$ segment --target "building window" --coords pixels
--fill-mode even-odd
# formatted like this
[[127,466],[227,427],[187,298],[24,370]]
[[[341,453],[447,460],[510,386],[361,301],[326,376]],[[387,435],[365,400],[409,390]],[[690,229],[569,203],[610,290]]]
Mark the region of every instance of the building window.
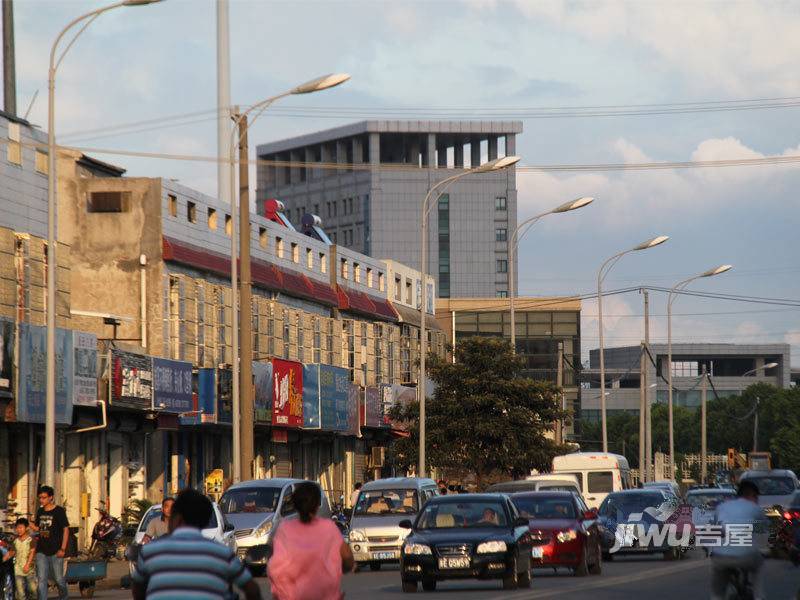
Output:
[[259,227],[259,244],[261,248],[266,249],[268,245],[268,236],[266,228],[262,227]]
[[213,230],[217,230],[217,214],[216,210],[212,208],[208,208],[207,222],[209,229]]
[[302,316],[298,313],[295,318],[295,325],[297,333],[297,339],[298,357],[302,359],[303,353],[303,348],[305,340],[304,335],[304,329],[302,325]]
[[495,233],[495,238],[496,242],[506,242],[507,240],[507,229],[505,228],[496,228]]
[[297,243],[291,243],[292,259],[293,263],[299,263],[300,260],[299,255],[299,247]]
[[332,204],[333,212],[333,217],[336,217],[337,215],[337,202],[335,201],[334,200]]
[[276,253],[279,258],[284,258],[284,242],[282,238],[278,237],[276,237]]
[[444,298],[450,297],[450,238],[449,209],[449,194],[443,194],[438,201],[438,244],[439,250],[438,263],[439,285],[439,295]]
[[313,355],[312,359],[314,363],[321,363],[321,327],[320,318],[314,317],[312,321],[313,337]]
[[173,194],[168,194],[168,208],[170,216],[177,217],[178,211],[178,207],[177,196]]
[[406,279],[405,284],[406,298],[405,303],[409,305],[413,306],[413,288],[411,279]]
[[233,224],[231,216],[227,213],[225,216],[225,231],[226,235],[231,236],[232,234],[232,228]]
[[343,279],[348,279],[349,277],[349,266],[347,260],[343,258],[342,260],[341,258],[341,269],[340,274]]
[[319,204],[314,204],[313,209],[313,213],[315,216],[319,216]]
[[326,254],[324,253],[319,253],[320,270],[323,274],[327,273],[327,265]]
[[373,273],[372,269],[368,267],[366,269],[366,285],[371,288],[372,288],[374,284]]
[[48,154],[42,151],[36,150],[35,153],[35,170],[42,174],[48,174],[49,167],[48,160]]
[[497,259],[496,262],[496,272],[499,273],[507,273],[508,271],[508,261],[505,259]]
[[507,198],[502,196],[495,197],[495,207],[496,211],[507,211]]
[[288,358],[289,353],[290,331],[290,327],[289,314],[287,310],[283,310],[283,352],[284,358]]
[[21,138],[20,125],[17,123],[8,122],[8,129],[7,158],[10,163],[18,165],[22,165],[22,157]]
[[118,191],[108,192],[90,192],[89,197],[89,201],[87,207],[87,211],[91,213],[116,213],[127,212],[128,208],[130,193]]
[[699,363],[696,361],[672,361],[672,375],[675,377],[696,377],[700,375]]
[[358,263],[354,263],[353,267],[354,281],[357,283],[361,283],[361,267]]
[[496,292],[496,297],[499,298],[508,298],[508,291],[506,290],[500,290]]
[[314,266],[314,254],[312,250],[308,248],[306,250],[306,267],[311,270],[313,270]]
[[331,203],[327,201],[326,206],[327,216],[329,219],[332,215]]
[[402,281],[401,277],[397,276],[396,275],[394,284],[395,286],[395,291],[394,296],[395,300],[399,302],[402,301]]
[[378,287],[379,291],[383,292],[387,291],[385,289],[385,274],[381,272],[379,272],[378,277]]
[[196,215],[196,206],[194,202],[189,201],[187,204],[187,220],[191,223],[196,223],[197,216]]

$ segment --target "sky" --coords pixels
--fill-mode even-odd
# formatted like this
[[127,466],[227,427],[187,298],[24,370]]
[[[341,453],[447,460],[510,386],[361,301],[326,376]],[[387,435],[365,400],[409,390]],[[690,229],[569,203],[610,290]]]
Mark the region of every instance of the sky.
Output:
[[[617,1],[502,0],[426,1],[230,1],[232,102],[245,106],[327,72],[348,72],[353,78],[343,86],[320,94],[287,99],[250,129],[251,145],[359,120],[360,109],[443,119],[472,111],[477,119],[493,111],[513,116],[543,107],[588,107],[800,97],[796,60],[800,53],[800,4],[792,2]],[[604,259],[657,234],[671,236],[661,247],[624,256],[605,280],[605,289],[652,285],[665,288],[718,264],[733,264],[733,271],[692,284],[694,290],[800,300],[800,200],[800,162],[785,165],[639,171],[519,172],[519,220],[580,196],[595,196],[594,204],[574,213],[550,216],[538,223],[520,243],[520,295],[586,294],[596,290],[597,270]],[[84,148],[201,156],[216,155],[215,3],[211,0],[166,0],[158,5],[119,8],[100,17],[80,38],[60,67],[57,86],[57,133],[60,142]],[[516,148],[525,165],[633,163],[660,161],[694,161],[800,155],[800,107],[657,115],[525,118]],[[795,364],[800,366],[800,308],[681,296],[673,306],[674,341],[791,343]],[[46,123],[47,64],[50,44],[61,27],[76,16],[104,4],[86,0],[16,0],[15,7],[19,112],[24,113],[37,90],[29,119],[38,126]],[[207,162],[129,157],[94,151],[94,156],[126,167],[130,176],[163,176],[213,195],[216,191],[216,166]],[[642,296],[634,292],[604,300],[606,345],[638,344],[643,335]],[[651,295],[651,341],[666,340],[666,294],[654,291]],[[598,344],[596,303],[587,299],[583,305],[582,332],[584,353]],[[186,118],[141,125],[138,132],[124,133],[113,127],[178,115]],[[320,117],[309,108],[339,109]]]

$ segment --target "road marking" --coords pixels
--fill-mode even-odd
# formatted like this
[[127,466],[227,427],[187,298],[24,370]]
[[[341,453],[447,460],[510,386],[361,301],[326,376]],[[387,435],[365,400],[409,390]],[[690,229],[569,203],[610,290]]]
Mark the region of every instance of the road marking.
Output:
[[[616,586],[652,578],[657,578],[697,568],[707,567],[709,563],[703,560],[685,561],[675,566],[644,570],[631,575],[619,575],[611,577],[591,576],[580,583],[569,587],[558,587],[557,589],[537,591],[525,591],[493,597],[489,600],[498,600],[546,598],[603,587]],[[532,584],[535,585],[535,577]]]

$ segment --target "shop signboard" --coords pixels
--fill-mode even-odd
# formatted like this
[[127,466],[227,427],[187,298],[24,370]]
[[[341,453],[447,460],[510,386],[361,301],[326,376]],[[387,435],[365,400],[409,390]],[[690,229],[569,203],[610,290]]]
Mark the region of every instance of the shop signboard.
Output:
[[83,406],[97,406],[97,337],[93,334],[76,331],[72,331],[73,337],[74,359],[73,404]]
[[272,395],[272,362],[254,362],[252,364],[252,370],[254,379],[255,421],[262,423],[271,423]]
[[192,391],[192,367],[191,363],[169,359],[153,358],[153,409],[173,413],[185,413],[193,410]]
[[382,426],[381,389],[377,386],[367,386],[365,390],[365,415],[364,426],[376,428]]
[[180,424],[187,425],[212,424],[216,422],[216,408],[217,404],[216,393],[216,369],[210,368],[201,368],[193,372],[192,387],[193,391],[192,396],[192,408],[190,414],[186,414],[180,417]]
[[0,398],[9,398],[13,397],[14,391],[14,371],[15,329],[14,322],[4,319],[0,319]]
[[151,410],[152,404],[152,360],[150,356],[132,353],[116,349],[111,349],[111,394],[110,401],[113,406],[143,410]]
[[416,399],[416,388],[394,384],[381,384],[382,414],[382,426],[387,427],[395,427],[399,425],[391,419],[390,412],[393,407],[399,405],[406,406]]
[[354,383],[349,383],[348,390],[347,415],[347,432],[351,435],[361,437],[360,428],[362,420],[362,401],[363,391],[361,387]]
[[[36,423],[45,423],[46,374],[46,328],[22,323],[19,326],[19,381],[16,410],[17,420],[21,422]],[[72,400],[74,371],[73,341],[72,330],[57,329],[55,339],[56,365],[55,373],[56,385],[56,424],[72,424],[73,404]]]
[[349,373],[347,369],[325,365],[319,365],[319,378],[321,425],[322,430],[345,433],[349,431],[349,405],[350,399],[349,392],[350,388]]
[[302,401],[303,411],[303,429],[320,429],[320,364],[310,364],[302,366],[303,382]]
[[221,424],[232,424],[233,409],[232,406],[232,371],[229,369],[217,369],[217,400],[216,423]]
[[286,427],[301,427],[303,423],[303,369],[301,363],[279,359],[273,359],[273,394],[272,425]]

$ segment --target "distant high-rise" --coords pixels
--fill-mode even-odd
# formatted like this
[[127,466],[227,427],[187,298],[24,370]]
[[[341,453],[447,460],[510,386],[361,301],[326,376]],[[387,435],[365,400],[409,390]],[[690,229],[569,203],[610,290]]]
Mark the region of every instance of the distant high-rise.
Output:
[[[503,156],[515,154],[516,136],[523,129],[520,121],[365,121],[258,146],[259,160],[276,162],[258,164],[258,213],[264,215],[264,200],[276,198],[284,203],[289,219],[298,224],[304,213],[318,214],[333,243],[379,258],[393,259],[418,268],[420,263],[420,205],[430,186],[460,170]],[[475,175],[458,180],[433,204],[430,214],[428,272],[435,277],[439,297],[505,297],[508,292],[508,239],[517,222],[516,170],[512,168],[502,171]]]

